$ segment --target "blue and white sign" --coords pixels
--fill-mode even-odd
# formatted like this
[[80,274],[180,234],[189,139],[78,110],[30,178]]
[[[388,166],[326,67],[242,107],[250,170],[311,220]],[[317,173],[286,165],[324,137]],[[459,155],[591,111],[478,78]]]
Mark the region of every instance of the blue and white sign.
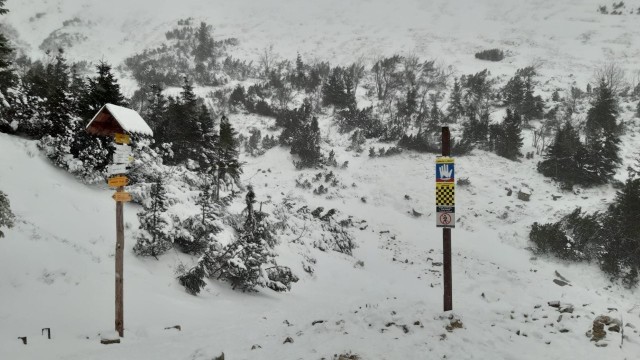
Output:
[[438,157],[436,161],[436,183],[443,183],[441,182],[453,183],[455,179],[455,166],[453,158],[447,157]]

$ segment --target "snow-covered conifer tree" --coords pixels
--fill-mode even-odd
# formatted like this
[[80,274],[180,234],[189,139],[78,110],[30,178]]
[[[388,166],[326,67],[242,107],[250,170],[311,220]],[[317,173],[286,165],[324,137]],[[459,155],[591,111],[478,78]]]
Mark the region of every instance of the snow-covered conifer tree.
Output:
[[196,201],[199,209],[199,213],[186,219],[182,224],[181,229],[176,235],[175,242],[179,245],[180,249],[186,253],[193,254],[202,254],[208,247],[211,243],[216,241],[215,235],[221,231],[221,227],[218,222],[219,212],[218,206],[214,203],[213,194],[214,190],[212,182],[207,176],[200,186],[200,193]]
[[5,235],[1,230],[2,227],[13,228],[14,215],[10,208],[10,204],[9,200],[7,196],[4,192],[0,191],[0,239]]
[[170,236],[170,228],[166,213],[168,207],[165,186],[161,177],[158,177],[153,185],[151,185],[150,197],[143,205],[143,210],[137,214],[140,224],[140,232],[137,238],[137,241],[133,249],[136,254],[140,256],[153,256],[156,258],[171,248],[172,244]]

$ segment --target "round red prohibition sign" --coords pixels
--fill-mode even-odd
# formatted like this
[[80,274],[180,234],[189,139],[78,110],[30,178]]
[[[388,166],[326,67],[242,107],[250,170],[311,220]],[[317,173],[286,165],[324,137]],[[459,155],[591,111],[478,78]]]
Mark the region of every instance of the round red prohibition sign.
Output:
[[452,219],[451,220],[451,215],[447,213],[445,213],[440,215],[440,222],[445,225],[446,225],[450,224]]

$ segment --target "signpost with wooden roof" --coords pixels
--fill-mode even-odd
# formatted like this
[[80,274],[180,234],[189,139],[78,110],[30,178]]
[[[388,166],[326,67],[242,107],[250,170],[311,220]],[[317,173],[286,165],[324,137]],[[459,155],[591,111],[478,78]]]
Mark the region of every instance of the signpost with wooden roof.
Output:
[[113,136],[116,143],[113,162],[108,168],[109,177],[108,181],[109,187],[116,187],[118,191],[112,196],[116,203],[116,242],[115,265],[115,327],[120,337],[124,337],[123,300],[123,260],[124,238],[123,203],[131,200],[131,195],[123,190],[128,183],[128,178],[124,175],[128,174],[128,166],[133,160],[130,144],[131,140],[130,134],[153,137],[153,133],[150,127],[135,110],[111,104],[105,104],[85,128],[88,133],[99,136]]

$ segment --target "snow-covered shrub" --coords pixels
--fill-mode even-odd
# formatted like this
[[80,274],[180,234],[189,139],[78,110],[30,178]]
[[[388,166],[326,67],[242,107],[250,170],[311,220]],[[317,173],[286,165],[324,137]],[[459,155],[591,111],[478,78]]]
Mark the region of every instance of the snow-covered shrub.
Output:
[[356,246],[352,235],[348,230],[348,229],[340,224],[333,221],[330,221],[321,225],[323,231],[321,234],[321,238],[314,241],[313,243],[314,247],[324,251],[329,250],[333,250],[348,255],[352,255],[353,250]]
[[193,295],[197,295],[206,284],[203,279],[205,275],[204,267],[200,266],[195,266],[179,276],[178,277],[179,283],[184,286],[187,292]]
[[5,235],[1,230],[2,227],[12,228],[14,224],[14,215],[10,208],[10,202],[7,196],[4,192],[0,191],[0,239]]
[[163,156],[155,149],[151,147],[153,140],[146,137],[137,137],[132,143],[132,155],[134,160],[131,165],[131,169],[127,176],[130,180],[130,184],[151,183],[157,178],[158,174],[162,174],[166,173],[168,169],[163,164]]
[[174,230],[174,243],[184,252],[190,254],[202,254],[207,248],[209,244],[215,241],[215,235],[221,231],[222,225],[219,220],[220,214],[220,209],[218,205],[213,202],[212,191],[212,186],[210,182],[205,181],[201,186],[201,191],[196,201],[196,205],[198,205],[199,210],[198,214],[194,215],[179,223]]
[[269,280],[266,284],[267,287],[273,290],[278,292],[287,291],[291,290],[291,284],[297,282],[299,279],[291,270],[289,267],[275,265],[269,267],[265,269],[267,276]]
[[360,130],[355,130],[351,137],[350,136],[351,144],[348,148],[348,150],[351,150],[360,153],[364,150],[363,146],[366,142],[365,135],[364,137],[364,132]]
[[205,282],[201,281],[204,276],[229,282],[234,289],[239,289],[243,291],[255,291],[258,286],[267,287],[275,291],[289,291],[292,283],[299,280],[288,267],[277,265],[272,247],[276,242],[271,226],[265,220],[266,214],[262,212],[254,212],[253,207],[255,200],[255,195],[250,188],[246,198],[247,204],[247,217],[242,227],[236,230],[239,235],[236,240],[229,244],[224,246],[216,241],[209,242],[207,249],[196,266],[181,276],[178,280],[186,287],[188,292],[196,295]]
[[278,266],[274,259],[275,255],[269,247],[266,241],[260,237],[261,227],[259,223],[253,224],[248,218],[243,233],[233,242],[227,246],[223,246],[213,241],[196,266],[180,277],[181,284],[185,286],[190,293],[197,294],[200,288],[205,285],[201,280],[204,276],[229,282],[233,288],[245,291],[255,291],[258,286],[267,287],[275,291],[289,291],[292,283],[299,280],[288,267]]
[[250,130],[250,134],[251,134],[245,143],[245,152],[253,156],[258,156],[264,154],[265,150],[262,146],[263,141],[260,130],[254,128]]
[[629,287],[637,285],[638,279],[638,271],[640,267],[640,261],[636,255],[640,249],[640,205],[640,179],[634,178],[634,173],[630,173],[630,177],[625,183],[623,188],[617,192],[616,199],[609,206],[606,212],[590,214],[582,214],[580,207],[570,214],[562,218],[559,222],[541,225],[534,223],[529,237],[536,246],[534,250],[539,253],[550,253],[563,259],[574,260],[596,260],[602,270],[615,279],[620,279]]
[[265,151],[270,149],[278,145],[278,139],[276,139],[272,134],[271,136],[267,135],[262,139],[262,147]]
[[534,250],[537,253],[552,253],[562,258],[571,257],[568,253],[571,249],[566,246],[570,243],[569,242],[562,228],[562,224],[560,222],[554,223],[540,224],[535,222],[532,226],[529,236],[530,239],[536,246]]
[[219,232],[220,228],[211,222],[203,222],[199,215],[190,217],[185,220],[178,223],[172,232],[174,242],[182,252],[189,254],[196,255],[204,253],[207,248],[208,244],[215,240],[215,234]]
[[496,62],[504,59],[504,53],[502,50],[498,49],[491,49],[487,50],[484,50],[479,52],[475,54],[475,58],[483,60],[487,60]]
[[38,146],[51,161],[57,166],[69,172],[85,183],[97,183],[105,180],[105,175],[103,172],[109,152],[100,139],[83,133],[78,133],[76,129],[70,128],[66,128],[62,134],[56,136],[46,135],[39,141]]

